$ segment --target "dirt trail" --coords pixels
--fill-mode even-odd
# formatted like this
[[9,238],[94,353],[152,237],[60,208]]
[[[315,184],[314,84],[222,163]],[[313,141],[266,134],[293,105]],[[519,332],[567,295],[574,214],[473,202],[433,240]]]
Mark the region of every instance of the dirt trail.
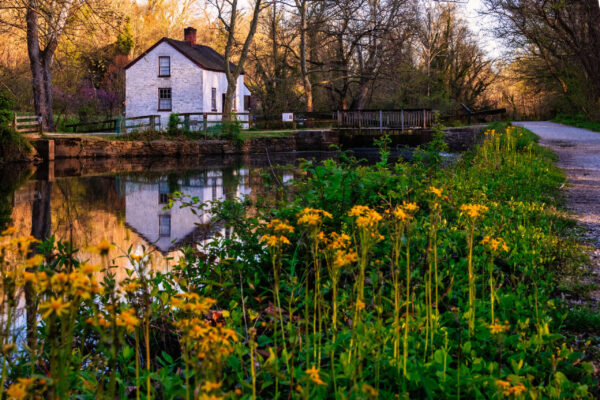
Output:
[[557,166],[563,169],[567,175],[568,185],[566,193],[567,207],[581,226],[585,228],[584,239],[592,248],[590,252],[591,263],[590,268],[597,289],[588,294],[594,300],[600,300],[600,133],[587,130],[549,122],[515,122],[514,124],[528,129],[540,137],[540,144],[550,148],[555,151],[559,159]]

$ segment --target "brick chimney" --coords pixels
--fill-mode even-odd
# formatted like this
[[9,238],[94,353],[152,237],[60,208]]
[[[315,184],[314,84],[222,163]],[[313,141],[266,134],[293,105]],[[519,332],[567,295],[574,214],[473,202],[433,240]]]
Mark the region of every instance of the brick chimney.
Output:
[[196,34],[197,30],[196,29],[191,27],[188,27],[184,29],[184,41],[186,42],[192,46],[196,45]]

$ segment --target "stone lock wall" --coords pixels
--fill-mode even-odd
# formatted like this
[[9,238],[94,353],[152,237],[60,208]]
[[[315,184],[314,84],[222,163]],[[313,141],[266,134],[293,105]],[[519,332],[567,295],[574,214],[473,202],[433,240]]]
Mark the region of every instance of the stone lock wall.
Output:
[[304,131],[285,137],[266,137],[249,139],[239,143],[229,140],[202,140],[198,141],[178,140],[161,140],[145,141],[103,140],[95,138],[54,138],[54,159],[81,158],[123,158],[146,157],[201,157],[210,155],[253,154],[299,151],[319,151],[330,150],[330,145],[339,143],[337,133],[329,131]]

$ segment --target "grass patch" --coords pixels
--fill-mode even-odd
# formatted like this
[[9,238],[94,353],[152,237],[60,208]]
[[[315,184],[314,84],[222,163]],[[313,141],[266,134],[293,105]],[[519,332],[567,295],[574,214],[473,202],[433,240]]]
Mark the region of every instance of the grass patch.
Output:
[[555,122],[586,129],[594,131],[600,132],[600,121],[591,121],[581,114],[575,115],[559,114],[551,121]]

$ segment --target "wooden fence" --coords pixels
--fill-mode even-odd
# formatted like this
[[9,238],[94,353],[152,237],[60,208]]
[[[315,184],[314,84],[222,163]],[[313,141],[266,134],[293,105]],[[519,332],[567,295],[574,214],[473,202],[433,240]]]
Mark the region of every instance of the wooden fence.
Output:
[[405,110],[385,111],[381,110],[375,111],[336,111],[337,128],[341,130],[378,131],[381,133],[391,130],[404,132],[405,130],[426,129],[432,127],[434,119],[434,110],[421,109],[419,110]]
[[15,112],[13,122],[13,128],[16,132],[23,133],[37,133],[42,134],[43,131],[42,116],[32,115],[18,115]]
[[129,133],[135,130],[144,130],[157,131],[161,130],[161,120],[160,115],[145,115],[147,116],[142,116],[125,118],[124,123],[125,133]]
[[73,131],[73,133],[83,133],[106,132],[115,132],[117,128],[118,119],[110,119],[106,120],[93,122],[87,122],[72,124],[65,125],[65,128],[71,128]]

